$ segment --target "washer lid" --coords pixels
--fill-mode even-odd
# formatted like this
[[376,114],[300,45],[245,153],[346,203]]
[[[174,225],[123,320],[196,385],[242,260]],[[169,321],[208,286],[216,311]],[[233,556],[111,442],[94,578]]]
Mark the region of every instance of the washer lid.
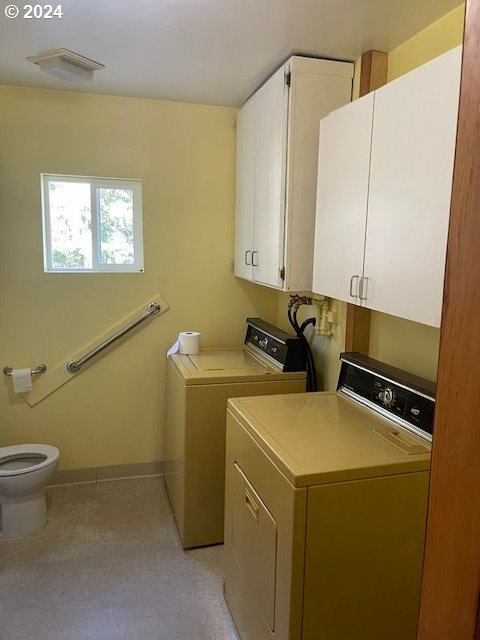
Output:
[[199,354],[189,356],[177,353],[168,358],[183,378],[186,385],[237,382],[295,379],[304,379],[306,374],[301,372],[284,373],[267,362],[256,357],[242,349],[202,349]]
[[430,444],[385,420],[347,398],[332,392],[293,394],[240,398],[228,401],[228,408],[253,438],[294,486],[302,486],[367,478],[426,470],[430,463]]
[[242,350],[216,350],[212,351],[201,351],[199,354],[187,356],[197,371],[221,371],[232,370],[264,375],[266,373],[267,367],[254,359],[253,357],[247,354]]

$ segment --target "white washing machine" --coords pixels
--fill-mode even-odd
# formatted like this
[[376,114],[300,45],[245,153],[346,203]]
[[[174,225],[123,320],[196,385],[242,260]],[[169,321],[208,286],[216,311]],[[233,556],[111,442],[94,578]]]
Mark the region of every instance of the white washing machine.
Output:
[[242,640],[415,640],[422,569],[434,403],[434,385],[357,354],[344,354],[337,392],[235,399],[228,402],[227,427],[224,576],[225,596]]
[[250,396],[305,392],[306,383],[305,362],[305,348],[302,341],[257,318],[248,318],[244,347],[237,349],[204,349],[197,355],[174,354],[168,358],[166,380],[165,457],[165,483],[183,548],[223,543],[225,458],[226,408],[228,398]]

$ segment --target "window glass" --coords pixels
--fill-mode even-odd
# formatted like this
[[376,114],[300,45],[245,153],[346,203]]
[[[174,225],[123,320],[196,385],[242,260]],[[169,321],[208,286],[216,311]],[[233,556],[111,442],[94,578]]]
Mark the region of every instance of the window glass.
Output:
[[142,203],[142,185],[140,180],[131,180],[42,174],[44,245],[44,267],[46,272],[143,272]]
[[51,238],[50,247],[52,268],[92,268],[92,239],[90,185],[72,182],[50,181],[48,198],[50,206],[50,230]]
[[100,260],[102,264],[133,264],[134,258],[133,191],[126,189],[109,189],[101,188],[97,190],[100,216]]

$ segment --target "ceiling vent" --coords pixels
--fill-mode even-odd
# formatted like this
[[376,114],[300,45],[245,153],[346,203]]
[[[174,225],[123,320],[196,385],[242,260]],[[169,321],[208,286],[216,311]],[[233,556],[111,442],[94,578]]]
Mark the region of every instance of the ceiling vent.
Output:
[[38,65],[41,71],[48,73],[60,79],[72,82],[83,82],[92,80],[94,71],[104,69],[105,65],[101,64],[83,56],[66,49],[58,49],[34,56],[27,57],[26,59],[34,64]]

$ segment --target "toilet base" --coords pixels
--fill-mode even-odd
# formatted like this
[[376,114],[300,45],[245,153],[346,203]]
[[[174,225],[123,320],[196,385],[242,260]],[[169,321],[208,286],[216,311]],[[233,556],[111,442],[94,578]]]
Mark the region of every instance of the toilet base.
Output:
[[15,538],[31,533],[45,526],[47,519],[47,513],[45,493],[43,488],[25,496],[19,497],[12,497],[0,496],[0,540]]

